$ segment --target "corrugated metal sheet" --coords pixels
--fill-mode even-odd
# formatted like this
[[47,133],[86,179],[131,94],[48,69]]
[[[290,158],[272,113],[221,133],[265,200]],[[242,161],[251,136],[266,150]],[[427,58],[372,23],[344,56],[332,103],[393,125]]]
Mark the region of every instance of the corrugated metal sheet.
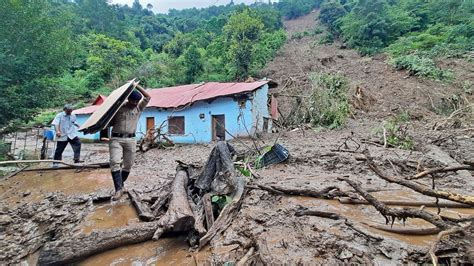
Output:
[[195,84],[172,87],[149,90],[149,92],[152,97],[147,107],[174,108],[187,105],[197,101],[211,99],[218,97],[252,91],[268,83],[268,81],[256,81],[258,82],[242,83],[227,83],[211,82],[200,84]]
[[91,134],[99,131],[105,128],[110,121],[118,110],[122,104],[127,98],[136,86],[133,79],[119,88],[113,91],[105,100],[101,105],[97,105],[98,107],[96,111],[92,114],[80,128],[79,131],[83,132],[86,134]]
[[[148,91],[151,95],[151,99],[147,107],[170,108],[174,108],[187,105],[197,101],[211,99],[218,97],[252,91],[268,83],[270,81],[256,81],[258,82],[242,83],[229,83],[211,82],[200,84],[193,84],[162,88],[158,89],[152,89]],[[105,100],[105,96],[98,96],[103,98],[101,99],[97,98],[93,105],[75,110],[73,113],[77,115],[84,114],[90,114],[94,112],[99,108],[101,101]]]

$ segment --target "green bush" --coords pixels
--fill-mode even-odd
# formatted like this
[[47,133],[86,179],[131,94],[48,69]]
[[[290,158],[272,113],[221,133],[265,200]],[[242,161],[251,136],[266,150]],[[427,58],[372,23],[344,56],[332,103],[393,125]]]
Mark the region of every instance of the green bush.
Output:
[[326,127],[333,129],[343,126],[350,112],[350,108],[347,94],[349,88],[347,80],[342,75],[336,74],[327,74],[320,73],[316,74],[312,74],[310,77],[312,85],[312,93],[309,102],[309,112],[310,122],[314,125]]
[[9,159],[7,155],[9,151],[10,146],[5,143],[6,142],[0,141],[0,161],[4,161]]
[[37,115],[36,115],[32,121],[28,123],[28,126],[44,126],[50,124],[56,115],[59,111],[60,110],[47,110],[41,112]]
[[327,33],[323,35],[319,41],[319,44],[329,44],[334,42],[334,38],[333,34],[329,33]]
[[391,59],[390,62],[397,70],[406,70],[412,75],[438,80],[449,80],[453,78],[452,73],[448,72],[437,67],[432,59],[414,54],[404,55]]
[[407,123],[410,119],[409,113],[403,112],[395,117],[383,122],[380,127],[376,128],[375,132],[380,138],[385,139],[388,146],[409,150],[412,150],[414,146],[414,142],[413,138],[409,135],[408,130],[408,125]]

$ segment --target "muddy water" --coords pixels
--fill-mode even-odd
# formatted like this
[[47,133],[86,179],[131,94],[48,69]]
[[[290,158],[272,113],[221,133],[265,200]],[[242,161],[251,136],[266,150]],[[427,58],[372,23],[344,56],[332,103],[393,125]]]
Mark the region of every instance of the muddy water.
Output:
[[[324,200],[307,197],[294,196],[281,199],[283,204],[299,205],[314,208],[318,210],[332,212],[336,213],[360,223],[369,231],[376,234],[398,240],[412,245],[425,246],[429,246],[432,242],[436,240],[436,235],[419,236],[405,235],[387,232],[369,227],[366,223],[379,224],[385,224],[385,218],[373,207],[369,205],[358,205],[342,204],[335,200]],[[469,215],[474,215],[474,209],[442,208],[440,214],[443,215],[453,217],[465,217]],[[408,219],[405,223],[405,226],[409,227],[432,227],[431,224],[421,219]],[[402,192],[403,195],[399,195],[394,197],[387,196],[383,199],[409,199],[413,200],[417,196]],[[395,221],[394,226],[400,227],[404,226],[401,221]],[[435,213],[437,212],[437,208],[425,208],[425,210]]]
[[[192,254],[188,252],[189,247],[186,243],[184,237],[176,237],[174,238],[164,238],[157,241],[151,241],[134,245],[125,246],[93,256],[79,263],[79,265],[87,266],[92,265],[186,265],[195,265],[195,261]],[[90,214],[86,218],[80,228],[83,233],[89,233],[96,230],[121,227],[139,222],[138,216],[133,208],[127,200],[122,202],[113,204],[108,203],[100,205]]]
[[62,192],[67,195],[90,193],[102,188],[113,188],[112,180],[108,169],[100,169],[98,170],[85,170],[81,172],[76,172],[76,170],[65,170],[38,172],[23,172],[7,180],[0,181],[0,199],[9,206],[13,206],[20,203],[25,202],[37,201],[42,199],[47,192]]

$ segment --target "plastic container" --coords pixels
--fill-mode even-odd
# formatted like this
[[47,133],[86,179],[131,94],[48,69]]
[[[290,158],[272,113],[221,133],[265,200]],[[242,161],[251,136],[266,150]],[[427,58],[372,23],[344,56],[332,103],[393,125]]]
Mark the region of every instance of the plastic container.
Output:
[[48,140],[54,140],[55,136],[55,131],[53,130],[45,130],[44,133],[44,137]]
[[289,155],[289,151],[279,144],[276,144],[271,147],[270,151],[267,152],[262,156],[261,161],[261,167],[263,167],[274,164],[280,163],[288,159]]

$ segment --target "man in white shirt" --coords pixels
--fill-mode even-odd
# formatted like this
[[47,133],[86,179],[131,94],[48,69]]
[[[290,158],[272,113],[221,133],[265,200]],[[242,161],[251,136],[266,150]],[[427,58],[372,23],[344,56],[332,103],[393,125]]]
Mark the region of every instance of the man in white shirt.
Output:
[[80,160],[81,143],[78,134],[78,130],[79,126],[76,122],[76,115],[72,114],[73,108],[71,104],[66,104],[63,109],[64,111],[56,115],[56,116],[52,123],[55,127],[56,134],[57,140],[57,144],[54,157],[54,160],[62,160],[62,154],[68,143],[70,143],[74,153],[74,163],[84,162]]

